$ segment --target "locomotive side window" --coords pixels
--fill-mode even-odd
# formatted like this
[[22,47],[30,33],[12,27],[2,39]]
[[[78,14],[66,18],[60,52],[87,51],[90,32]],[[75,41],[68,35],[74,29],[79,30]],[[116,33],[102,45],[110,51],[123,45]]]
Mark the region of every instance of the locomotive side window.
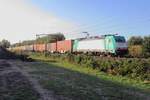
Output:
[[115,41],[118,42],[124,42],[122,43],[126,42],[124,37],[119,36],[115,36]]

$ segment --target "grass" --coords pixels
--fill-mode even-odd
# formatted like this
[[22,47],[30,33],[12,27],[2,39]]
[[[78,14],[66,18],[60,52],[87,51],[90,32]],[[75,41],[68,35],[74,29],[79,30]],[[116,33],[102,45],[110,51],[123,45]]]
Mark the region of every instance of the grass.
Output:
[[0,76],[0,100],[37,100],[39,99],[39,95],[32,87],[29,83],[29,81],[23,76],[19,73],[15,72],[11,72],[13,73],[5,74],[2,76]]
[[145,84],[141,81],[139,80],[135,80],[124,77],[118,76],[114,76],[103,73],[98,71],[99,70],[94,70],[90,68],[84,67],[78,65],[74,65],[68,62],[51,59],[47,57],[41,56],[37,56],[33,55],[30,57],[43,62],[39,63],[36,63],[28,64],[29,68],[33,70],[29,72],[32,76],[36,78],[40,80],[39,81],[44,88],[54,91],[54,93],[60,97],[61,96],[65,98],[67,100],[67,98],[71,98],[73,100],[104,100],[102,99],[106,98],[109,100],[146,100],[149,96],[150,98],[150,93],[149,88],[150,90],[150,84]]

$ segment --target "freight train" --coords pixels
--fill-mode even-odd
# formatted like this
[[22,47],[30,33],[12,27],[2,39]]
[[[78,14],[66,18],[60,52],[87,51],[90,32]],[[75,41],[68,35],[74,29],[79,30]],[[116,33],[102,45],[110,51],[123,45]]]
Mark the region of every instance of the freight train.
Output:
[[57,53],[64,53],[68,52],[73,53],[90,53],[88,52],[99,54],[116,54],[114,55],[126,54],[128,50],[127,42],[126,41],[124,36],[112,35],[104,35],[104,36],[97,37],[99,36],[93,37],[83,38],[71,40],[67,40],[59,41],[52,43],[36,44],[36,43],[31,45],[27,45],[16,47],[10,48],[14,50],[25,51],[44,52]]

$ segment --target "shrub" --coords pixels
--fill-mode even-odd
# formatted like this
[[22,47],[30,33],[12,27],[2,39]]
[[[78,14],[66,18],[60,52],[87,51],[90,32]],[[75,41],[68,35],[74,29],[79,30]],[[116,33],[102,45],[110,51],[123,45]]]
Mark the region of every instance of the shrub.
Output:
[[98,69],[100,71],[110,74],[115,75],[119,75],[128,77],[143,80],[150,80],[150,59],[136,58],[115,58],[99,57],[89,56],[81,54],[79,55],[75,55],[68,53],[70,54],[50,54],[49,56],[53,59],[59,59],[63,61],[67,61],[72,63],[81,65],[82,66],[90,67],[94,69]]
[[75,60],[74,58],[75,61],[74,62],[78,64],[80,64],[82,59],[81,55],[79,55],[75,56]]
[[142,45],[133,45],[135,46],[130,46],[129,49],[129,54],[133,57],[142,57],[143,55],[143,49]]

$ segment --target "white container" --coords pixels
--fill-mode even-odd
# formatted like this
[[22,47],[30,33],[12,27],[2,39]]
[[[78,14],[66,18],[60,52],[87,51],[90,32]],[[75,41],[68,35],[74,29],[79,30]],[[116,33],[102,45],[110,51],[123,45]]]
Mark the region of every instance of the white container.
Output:
[[78,42],[77,51],[91,52],[104,52],[105,50],[105,39],[101,38],[103,39],[93,39],[79,40]]

